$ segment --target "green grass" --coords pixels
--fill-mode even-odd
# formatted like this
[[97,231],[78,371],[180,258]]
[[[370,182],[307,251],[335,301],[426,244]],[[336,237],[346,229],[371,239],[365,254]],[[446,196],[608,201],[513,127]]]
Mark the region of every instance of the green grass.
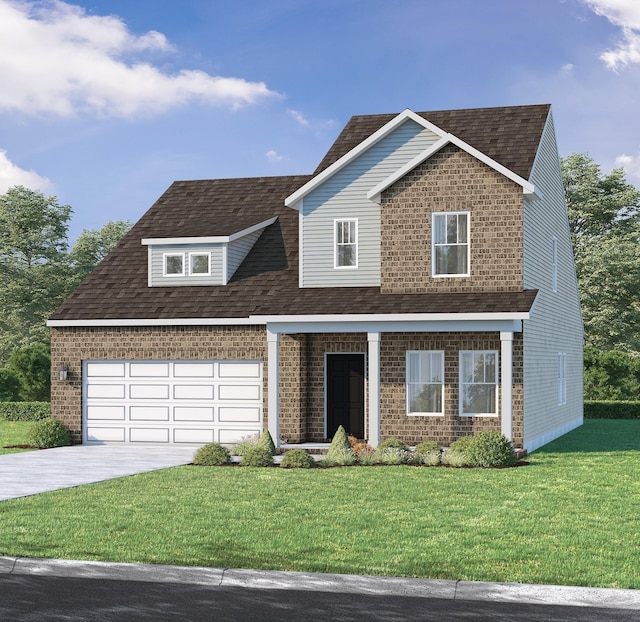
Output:
[[530,466],[512,469],[469,469],[398,467],[357,467],[316,470],[293,470],[187,466],[0,503],[0,555],[305,571],[410,576],[451,579],[640,588],[640,566],[637,548],[640,489],[640,421],[587,420],[584,426],[530,456]]
[[0,455],[19,452],[26,450],[18,448],[5,449],[6,446],[25,444],[28,431],[33,424],[33,421],[10,421],[0,420]]

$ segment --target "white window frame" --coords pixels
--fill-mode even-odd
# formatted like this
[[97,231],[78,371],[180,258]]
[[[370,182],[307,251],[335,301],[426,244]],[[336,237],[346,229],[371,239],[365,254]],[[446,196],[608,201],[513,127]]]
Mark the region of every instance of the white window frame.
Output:
[[[185,253],[181,252],[168,252],[163,254],[163,276],[168,278],[183,277],[185,276]],[[170,257],[180,257],[182,261],[182,272],[178,273],[167,273],[167,259]]]
[[558,371],[557,383],[558,391],[558,405],[561,406],[567,404],[567,354],[564,352],[559,352],[558,355],[558,365],[557,363]]
[[552,291],[557,294],[558,288],[558,239],[556,236],[552,236]]
[[[444,416],[444,351],[440,350],[408,350],[406,353],[406,377],[405,381],[406,403],[406,412],[407,416]],[[439,384],[441,388],[441,412],[412,412],[410,409],[410,385],[428,385],[435,385]],[[415,354],[420,354],[439,355],[440,359],[439,363],[441,380],[439,383],[435,382],[429,382],[425,383],[417,381],[411,381],[410,374],[410,357]]]
[[[204,252],[189,252],[189,275],[197,277],[211,276],[211,252]],[[207,262],[208,268],[207,272],[193,272],[193,259],[199,256],[203,256],[207,258]]]
[[[352,218],[348,218],[344,219],[334,219],[333,231],[334,243],[334,268],[340,270],[347,269],[357,269],[359,261],[358,255],[359,253],[359,242],[358,219]],[[338,259],[339,255],[338,250],[338,246],[348,246],[352,245],[355,246],[355,265],[338,265]],[[355,224],[354,230],[355,241],[344,243],[338,243],[338,224],[353,223]]]
[[[497,417],[500,411],[498,387],[499,387],[499,352],[496,350],[464,350],[459,352],[459,417]],[[483,385],[490,385],[494,386],[495,395],[494,393],[495,412],[487,413],[467,413],[463,412],[463,389],[466,384]],[[494,382],[479,382],[465,383],[463,376],[463,354],[482,355],[491,354],[495,356],[494,374],[495,372]]]
[[[433,278],[445,278],[470,277],[470,257],[471,253],[470,242],[470,211],[456,211],[454,212],[432,212],[431,229],[431,272]],[[449,274],[436,272],[436,248],[443,246],[455,246],[466,246],[467,250],[467,256],[466,269],[464,273]],[[466,216],[466,237],[467,241],[463,243],[458,242],[454,243],[436,243],[435,237],[436,225],[436,219],[439,217],[460,216],[462,215]],[[446,220],[445,222],[445,231],[446,229]]]

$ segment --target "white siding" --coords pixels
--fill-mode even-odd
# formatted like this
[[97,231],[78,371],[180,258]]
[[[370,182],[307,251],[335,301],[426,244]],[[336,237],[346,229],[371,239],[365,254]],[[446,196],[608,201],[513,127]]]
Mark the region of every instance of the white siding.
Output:
[[[350,286],[380,286],[380,206],[366,198],[367,192],[438,140],[438,136],[411,120],[407,121],[349,164],[304,198],[302,207],[301,248],[301,287]],[[358,219],[358,269],[334,268],[334,219]]]
[[[525,201],[524,216],[524,288],[540,290],[531,317],[524,325],[524,447],[531,451],[581,424],[583,413],[583,391],[582,374],[583,330],[564,191],[552,117],[550,113],[530,179],[541,192],[544,199],[536,201]],[[567,352],[567,399],[564,405],[558,406],[558,374],[557,361],[559,352]],[[553,292],[553,255],[554,235],[557,240],[557,291]]]
[[[223,244],[212,245],[192,244],[184,245],[163,245],[153,246],[150,253],[151,269],[151,286],[158,286],[214,285],[219,285],[223,283],[223,264],[222,260],[223,250]],[[185,258],[185,276],[163,276],[163,258],[165,253],[183,253]],[[210,252],[210,276],[188,275],[189,252],[194,253],[201,253]]]
[[231,278],[238,268],[262,233],[263,229],[259,231],[246,235],[229,243],[228,247],[227,266],[227,281],[231,279]]

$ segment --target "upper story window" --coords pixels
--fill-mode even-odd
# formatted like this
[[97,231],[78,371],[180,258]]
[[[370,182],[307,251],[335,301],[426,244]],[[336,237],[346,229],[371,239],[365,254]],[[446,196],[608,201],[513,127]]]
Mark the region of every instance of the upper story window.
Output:
[[163,258],[164,276],[184,276],[185,272],[184,261],[184,253],[164,253]]
[[563,405],[567,403],[567,353],[562,352],[558,354],[558,374],[557,378],[558,398],[558,405]]
[[557,237],[553,236],[552,239],[552,290],[555,294],[558,290],[558,241]]
[[334,268],[357,268],[358,262],[358,228],[356,219],[351,219],[347,220],[335,220],[335,237]]
[[498,351],[460,351],[460,416],[487,415],[497,415],[498,360]]
[[406,379],[407,415],[443,415],[444,365],[444,351],[407,351],[407,375]]
[[449,212],[447,213],[433,213],[432,218],[433,244],[432,253],[432,275],[436,277],[445,276],[469,276],[469,212]]
[[190,253],[190,275],[198,275],[207,276],[211,274],[210,265],[210,253]]

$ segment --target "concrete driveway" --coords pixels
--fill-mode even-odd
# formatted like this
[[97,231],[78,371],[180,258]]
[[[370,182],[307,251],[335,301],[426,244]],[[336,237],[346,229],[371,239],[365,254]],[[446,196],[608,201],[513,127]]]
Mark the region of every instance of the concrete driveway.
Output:
[[151,446],[74,445],[66,447],[4,455],[0,455],[0,501],[37,494],[57,489],[75,487],[81,485],[191,463],[197,447]]

